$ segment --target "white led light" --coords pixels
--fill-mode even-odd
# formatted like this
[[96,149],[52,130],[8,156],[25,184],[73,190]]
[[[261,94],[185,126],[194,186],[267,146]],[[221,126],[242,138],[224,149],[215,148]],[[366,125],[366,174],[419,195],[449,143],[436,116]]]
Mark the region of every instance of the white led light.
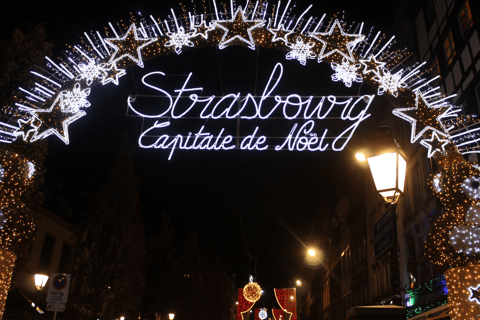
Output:
[[379,84],[378,90],[378,94],[381,95],[385,92],[387,92],[395,97],[399,96],[398,95],[398,90],[407,86],[402,77],[403,73],[403,69],[393,74],[389,70],[385,68],[381,68],[381,75],[377,74],[373,78],[373,80],[377,81]]
[[348,87],[352,87],[352,82],[362,82],[363,80],[362,76],[356,72],[361,68],[361,64],[353,64],[349,62],[346,58],[343,58],[342,63],[338,64],[334,62],[331,63],[331,67],[336,72],[331,76],[332,80],[336,82],[341,81]]
[[182,51],[182,47],[186,46],[187,47],[192,47],[194,46],[193,42],[190,41],[190,38],[194,36],[194,34],[190,32],[189,33],[185,33],[185,31],[183,27],[179,27],[177,32],[175,33],[168,33],[167,36],[171,39],[165,43],[165,47],[175,47],[175,52],[179,55]]
[[316,55],[311,49],[316,45],[312,42],[304,43],[303,39],[299,36],[296,40],[296,44],[292,44],[288,43],[287,45],[291,50],[291,51],[287,53],[286,58],[288,60],[298,60],[301,64],[305,66],[306,64],[306,60],[309,59],[315,59]]
[[479,199],[480,197],[480,177],[473,177],[473,176],[466,179],[462,182],[461,187],[465,194],[471,199]]
[[449,238],[451,244],[458,253],[464,253],[468,255],[480,253],[480,227],[473,225],[463,225],[459,226],[456,226],[451,229],[449,233]]
[[0,230],[1,230],[5,227],[7,220],[6,222],[6,217],[2,209],[0,209]]
[[90,95],[91,89],[87,88],[82,90],[80,83],[75,83],[75,84],[72,90],[64,90],[58,94],[63,98],[61,103],[62,111],[69,112],[77,113],[81,109],[89,107],[91,105],[86,98]]
[[267,309],[263,308],[259,311],[259,318],[263,320],[267,318],[268,315],[266,310]]
[[439,193],[443,192],[443,182],[442,173],[437,173],[433,178],[433,186],[436,192]]
[[103,73],[104,64],[97,65],[93,59],[89,60],[88,64],[79,64],[78,66],[80,73],[76,78],[75,81],[85,80],[88,86],[90,86],[94,80],[98,79],[102,80],[105,76],[104,71]]

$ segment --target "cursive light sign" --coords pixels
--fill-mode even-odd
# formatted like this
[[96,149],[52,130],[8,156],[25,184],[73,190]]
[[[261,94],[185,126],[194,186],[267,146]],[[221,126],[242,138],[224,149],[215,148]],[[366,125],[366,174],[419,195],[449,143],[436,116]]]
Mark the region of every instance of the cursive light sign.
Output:
[[[324,96],[318,97],[293,94],[282,96],[273,93],[282,79],[283,67],[281,63],[277,63],[272,72],[261,96],[255,96],[250,93],[242,96],[240,92],[228,94],[221,97],[212,96],[198,96],[203,87],[189,87],[192,72],[188,75],[181,88],[175,89],[173,94],[153,84],[160,77],[164,77],[165,73],[157,71],[146,74],[142,79],[143,85],[160,93],[158,97],[168,101],[155,106],[155,112],[146,113],[140,110],[136,98],[131,96],[127,99],[129,108],[137,115],[146,119],[154,119],[153,124],[142,132],[138,140],[139,146],[143,148],[170,149],[169,161],[176,149],[185,150],[226,150],[235,149],[264,151],[268,149],[298,151],[324,151],[329,148],[335,151],[343,150],[352,137],[361,122],[371,116],[367,111],[375,95],[352,96]],[[247,136],[239,137],[238,128],[236,135],[228,134],[228,130],[223,126],[212,133],[205,127],[206,120],[234,120],[238,123],[240,119],[256,124]],[[281,119],[291,121],[290,129],[283,134],[280,143],[270,144],[269,137],[263,134],[260,125],[268,119]],[[167,134],[166,132],[173,122],[185,118],[205,120],[196,133],[180,134]],[[332,118],[346,122],[347,127],[333,137],[328,137],[329,128],[317,128],[319,120],[331,120]]]

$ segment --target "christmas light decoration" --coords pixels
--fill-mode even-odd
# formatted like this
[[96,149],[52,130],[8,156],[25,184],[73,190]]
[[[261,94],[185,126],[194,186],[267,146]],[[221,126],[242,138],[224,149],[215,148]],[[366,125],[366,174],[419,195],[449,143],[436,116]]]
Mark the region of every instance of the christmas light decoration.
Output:
[[137,29],[135,24],[132,24],[129,28],[126,33],[123,37],[111,38],[104,39],[108,45],[109,45],[114,49],[114,53],[112,54],[108,63],[110,64],[115,63],[123,59],[129,59],[136,63],[138,66],[143,67],[142,49],[149,45],[157,40],[156,38],[140,38],[138,35]]
[[376,74],[373,78],[373,80],[377,81],[379,84],[378,90],[378,94],[381,95],[385,92],[387,92],[395,97],[399,96],[398,95],[399,88],[404,88],[407,86],[402,77],[403,73],[403,69],[393,74],[389,70],[385,68],[381,68],[380,74]]
[[450,318],[454,320],[476,319],[480,313],[480,305],[478,302],[478,289],[480,286],[480,266],[472,266],[470,267],[458,267],[447,270],[445,274],[448,288],[449,295],[448,300],[449,300]]
[[244,295],[244,291],[243,287],[238,289],[237,303],[236,305],[237,309],[236,316],[236,320],[243,320],[243,318],[242,314],[247,312],[250,311],[253,306],[254,306],[255,302],[251,302],[245,299]]
[[[4,117],[11,120],[0,122],[0,143],[15,144],[17,140],[32,142],[54,135],[69,144],[68,126],[85,115],[91,88],[112,82],[117,85],[129,66],[144,66],[144,61],[193,47],[216,46],[221,49],[234,45],[277,49],[286,51],[286,59],[298,60],[304,66],[309,58],[330,64],[335,73],[331,77],[332,81],[341,81],[347,86],[352,86],[361,81],[373,87],[379,95],[385,93],[395,106],[393,113],[412,124],[411,143],[418,141],[428,150],[427,155],[437,162],[440,171],[434,174],[430,183],[433,190],[447,210],[434,223],[426,244],[426,251],[431,261],[437,264],[450,264],[455,267],[480,263],[476,240],[478,222],[476,207],[478,203],[475,181],[480,175],[479,169],[463,159],[462,155],[480,152],[480,120],[473,117],[459,115],[460,108],[452,106],[448,101],[456,95],[443,95],[438,87],[429,87],[439,77],[425,78],[424,62],[405,67],[401,63],[408,53],[404,50],[391,50],[396,37],[385,38],[380,31],[362,35],[363,24],[351,25],[334,17],[328,23],[323,15],[319,20],[304,16],[311,6],[299,15],[293,14],[289,1],[281,9],[281,2],[269,8],[267,2],[258,2],[243,9],[232,1],[222,9],[214,0],[211,16],[205,6],[202,14],[190,13],[185,8],[183,17],[171,16],[169,21],[152,18],[149,26],[145,20],[128,25],[120,24],[120,32],[109,22],[108,36],[97,33],[85,34],[81,44],[69,48],[66,60],[46,58],[46,72],[31,72],[39,80],[30,88],[19,88],[23,95],[14,104],[3,108]],[[175,149],[207,150],[229,150],[237,147],[233,134],[228,134],[226,126],[213,131],[202,125],[195,128],[194,133],[170,135],[159,131],[166,130],[171,121],[184,117],[191,110],[200,114],[199,119],[223,119],[264,120],[279,112],[288,120],[293,120],[283,140],[271,147],[261,127],[256,125],[243,139],[237,135],[240,149],[261,151],[267,149],[321,152],[329,148],[336,151],[343,150],[359,125],[370,116],[368,108],[375,95],[343,98],[330,95],[318,98],[290,94],[286,97],[273,93],[283,75],[283,65],[276,64],[260,98],[249,92],[243,97],[237,92],[221,97],[199,97],[200,88],[189,88],[188,81],[172,95],[144,80],[146,86],[165,95],[170,104],[163,109],[147,115],[134,106],[134,98],[128,98],[129,108],[137,115],[156,120],[140,135],[139,146],[170,150],[170,159]],[[8,206],[23,206],[17,196],[31,180],[24,163],[12,174],[12,163],[4,159],[2,166],[5,171],[2,184],[6,195],[13,189],[17,200],[6,197],[0,204],[7,221],[2,231],[6,248],[15,229],[10,218]],[[349,127],[335,137],[327,136],[327,128],[319,132],[316,121],[330,116],[338,110],[342,121],[349,121]],[[186,111],[177,105],[178,100],[185,97],[192,106]],[[28,219],[20,219],[27,226],[31,225]],[[151,76],[163,75],[160,70]],[[18,157],[8,156],[18,162]],[[160,117],[170,116],[168,121]]]
[[286,60],[298,60],[302,65],[306,65],[306,60],[309,59],[315,59],[316,56],[311,49],[316,45],[312,42],[304,43],[303,39],[301,37],[297,37],[296,42],[295,44],[289,44],[288,42],[287,46],[292,50],[286,55]]
[[194,36],[194,33],[190,32],[186,33],[183,27],[179,27],[178,31],[174,33],[167,33],[167,36],[171,39],[165,43],[165,47],[171,47],[171,46],[175,47],[175,52],[179,55],[182,51],[182,47],[186,46],[187,47],[193,47],[194,45],[192,41],[190,41],[190,38]]
[[259,318],[263,320],[267,318],[268,316],[267,312],[265,308],[261,308],[263,309],[260,309],[259,314]]
[[0,276],[1,274],[0,281],[0,318],[2,318],[5,310],[5,306],[8,293],[10,286],[12,276],[16,258],[16,256],[13,252],[4,249],[0,249]]
[[275,296],[278,303],[282,310],[286,313],[290,314],[290,320],[295,320],[297,319],[296,296],[296,289],[294,288],[289,288],[287,289],[274,289]]
[[424,146],[428,149],[427,156],[429,158],[430,158],[436,153],[446,154],[446,150],[445,147],[450,143],[450,139],[441,139],[439,134],[435,131],[433,131],[430,139],[424,139],[420,141],[420,144]]
[[80,69],[80,74],[76,77],[75,81],[85,80],[87,85],[90,86],[93,82],[95,80],[99,79],[103,80],[105,78],[105,74],[103,71],[105,64],[103,64],[97,65],[93,59],[90,59],[87,65],[83,63],[78,65],[79,71]]
[[352,34],[348,34],[344,32],[341,24],[339,20],[335,19],[333,23],[328,32],[320,33],[316,33],[314,32],[310,34],[311,37],[319,41],[322,45],[322,47],[318,56],[318,62],[322,61],[323,59],[332,55],[336,55],[338,54],[351,61],[355,61],[355,59],[352,52],[355,46],[364,39],[364,35]]
[[463,190],[470,199],[479,199],[480,197],[480,176],[478,177],[473,176],[464,180],[461,186]]
[[260,299],[262,292],[261,287],[255,282],[251,279],[251,282],[246,285],[243,289],[243,294],[246,300],[250,302],[254,303]]
[[242,7],[238,7],[233,17],[229,20],[215,20],[214,24],[223,30],[224,32],[223,36],[218,45],[219,49],[223,49],[227,46],[232,44],[236,40],[242,43],[247,45],[251,50],[255,49],[255,42],[252,35],[252,31],[261,27],[266,23],[262,20],[249,20],[245,18],[245,14]]
[[338,64],[334,62],[331,63],[331,67],[336,72],[332,76],[332,80],[336,82],[341,81],[348,87],[352,87],[352,82],[362,82],[363,80],[362,76],[356,72],[362,66],[359,64],[352,64],[345,58],[343,58],[342,63]]

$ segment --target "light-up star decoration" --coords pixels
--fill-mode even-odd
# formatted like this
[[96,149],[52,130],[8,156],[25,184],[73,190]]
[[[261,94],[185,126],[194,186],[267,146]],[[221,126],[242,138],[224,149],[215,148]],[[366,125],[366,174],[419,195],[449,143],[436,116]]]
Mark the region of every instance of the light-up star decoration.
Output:
[[222,49],[231,44],[234,40],[238,40],[248,45],[251,50],[255,49],[255,45],[254,40],[252,36],[252,32],[254,29],[262,27],[265,23],[264,20],[249,20],[245,18],[244,12],[241,6],[239,6],[231,20],[214,20],[215,25],[224,30],[223,36],[219,44],[219,48]]
[[470,301],[474,301],[480,304],[480,286],[479,286],[476,288],[470,287],[469,290],[471,294],[471,296],[469,298]]
[[43,109],[30,110],[28,111],[34,119],[40,123],[34,125],[36,129],[31,140],[33,142],[37,140],[45,138],[51,135],[55,135],[68,145],[69,141],[68,126],[72,123],[85,115],[86,111],[76,111],[68,107],[65,107],[64,95],[59,95],[49,108]]
[[381,76],[381,69],[385,66],[386,62],[377,61],[374,55],[370,55],[367,59],[360,59],[359,62],[364,66],[363,73],[363,74],[367,74],[372,72],[377,76]]
[[316,55],[311,49],[316,45],[312,42],[304,43],[303,39],[299,36],[296,40],[296,44],[287,44],[287,45],[291,50],[286,56],[287,61],[288,60],[298,60],[301,64],[305,66],[306,64],[306,60],[309,59],[315,59]]
[[278,29],[272,29],[268,27],[267,30],[271,33],[273,34],[272,42],[281,41],[282,41],[286,44],[288,44],[289,43],[288,38],[288,36],[292,34],[294,32],[290,30],[286,30],[284,24],[280,24],[277,28]]
[[135,62],[138,66],[143,67],[142,49],[157,40],[157,38],[139,38],[137,30],[135,24],[132,24],[129,28],[125,35],[121,37],[115,38],[104,39],[106,43],[112,47],[116,51],[112,54],[108,63],[114,63],[120,60],[127,58]]
[[21,136],[22,137],[24,141],[28,141],[30,135],[34,134],[37,129],[33,124],[34,118],[27,119],[29,120],[19,119],[17,122],[19,126],[19,129],[14,132],[17,137]]
[[190,33],[186,33],[183,27],[179,27],[177,32],[173,33],[168,33],[167,36],[171,39],[165,43],[165,47],[175,47],[175,51],[178,55],[179,54],[181,53],[184,46],[189,47],[193,47],[194,45],[192,41],[190,41],[190,38],[193,37],[193,33],[189,32]]
[[318,55],[318,60],[319,62],[324,58],[329,56],[338,54],[351,61],[355,61],[353,54],[353,50],[357,44],[363,40],[366,36],[359,34],[348,34],[343,31],[340,21],[336,18],[334,22],[330,28],[328,32],[322,33],[312,33],[309,35],[322,43],[322,47],[320,52]]
[[206,21],[202,19],[201,23],[193,26],[194,31],[192,37],[200,36],[206,40],[208,39],[208,32],[213,31],[215,28],[211,26],[211,22],[207,25]]
[[398,108],[393,110],[392,113],[397,116],[411,123],[412,127],[411,136],[411,142],[413,143],[423,136],[427,131],[432,130],[443,136],[447,136],[447,131],[442,123],[442,119],[451,116],[451,108],[432,108],[426,100],[420,91],[416,91],[415,102],[415,107],[407,108]]
[[341,80],[347,87],[351,87],[353,82],[362,82],[363,80],[362,76],[356,72],[361,68],[361,64],[353,64],[346,59],[344,57],[341,64],[333,62],[331,64],[332,69],[336,72],[332,76],[332,80],[336,82]]
[[441,136],[435,131],[433,131],[430,139],[424,139],[419,142],[428,149],[428,153],[427,157],[430,158],[437,152],[438,152],[442,154],[446,154],[445,147],[450,143],[450,139],[441,139]]
[[101,81],[102,85],[105,85],[111,82],[115,84],[115,85],[119,85],[119,78],[125,75],[126,74],[126,70],[117,68],[116,63],[111,63],[107,65],[101,70],[104,72],[104,76]]

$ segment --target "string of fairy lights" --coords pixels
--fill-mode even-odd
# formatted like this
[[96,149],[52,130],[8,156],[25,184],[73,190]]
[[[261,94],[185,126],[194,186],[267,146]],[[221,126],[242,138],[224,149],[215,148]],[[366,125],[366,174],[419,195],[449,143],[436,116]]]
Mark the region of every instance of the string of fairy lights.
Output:
[[[480,122],[476,117],[459,115],[461,108],[453,105],[450,101],[456,95],[444,95],[439,86],[433,87],[439,76],[428,78],[425,62],[406,67],[402,61],[409,55],[406,49],[393,50],[395,37],[387,38],[372,28],[364,33],[364,24],[347,24],[342,17],[306,17],[311,5],[298,16],[293,13],[294,5],[289,1],[285,4],[280,1],[270,6],[267,1],[250,1],[243,7],[233,2],[223,3],[213,1],[213,13],[207,14],[206,3],[189,11],[182,5],[180,14],[172,9],[168,20],[150,17],[133,18],[129,23],[122,22],[116,26],[109,23],[102,33],[97,31],[84,34],[81,44],[67,47],[66,58],[46,59],[47,69],[41,72],[31,71],[38,81],[30,88],[18,88],[24,95],[12,106],[3,106],[2,112],[7,121],[0,122],[0,142],[10,144],[18,141],[35,142],[54,135],[69,145],[69,126],[87,114],[87,109],[93,107],[87,99],[94,87],[111,83],[118,85],[127,68],[134,66],[144,67],[145,61],[168,54],[178,54],[194,48],[213,46],[221,49],[237,45],[254,49],[261,47],[286,51],[285,59],[298,61],[303,66],[313,63],[330,63],[332,81],[341,82],[347,87],[363,82],[377,89],[377,94],[388,96],[394,107],[393,114],[411,123],[411,143],[418,142],[427,149],[427,156],[439,163],[439,171],[432,176],[431,187],[447,210],[433,225],[426,243],[427,253],[432,263],[457,267],[480,263],[479,189],[480,169],[475,164],[465,160],[463,155],[480,151]],[[21,189],[28,184],[31,177],[22,176],[26,162],[19,159],[13,164],[0,157],[2,188],[0,208],[5,215],[5,226],[2,231],[1,245],[9,243],[10,223],[8,212],[10,206],[24,206],[18,199]]]

